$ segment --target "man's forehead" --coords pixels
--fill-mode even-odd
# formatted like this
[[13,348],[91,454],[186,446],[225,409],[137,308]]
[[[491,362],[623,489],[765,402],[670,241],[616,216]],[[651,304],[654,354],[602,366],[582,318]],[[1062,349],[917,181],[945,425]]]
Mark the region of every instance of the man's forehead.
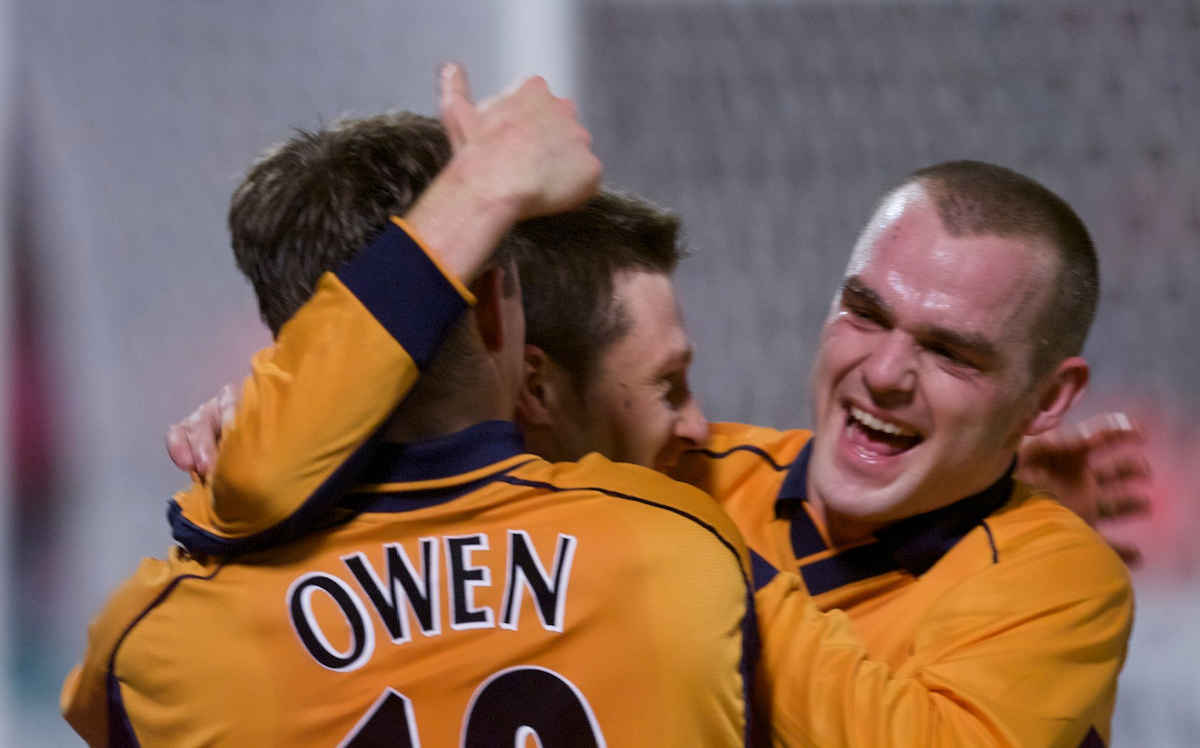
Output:
[[845,273],[847,277],[861,272],[869,257],[873,248],[886,230],[895,224],[909,207],[919,202],[929,203],[929,199],[923,187],[918,183],[913,182],[901,186],[885,196],[858,237],[854,246]]
[[614,296],[628,324],[627,332],[610,350],[621,348],[637,348],[639,355],[652,358],[654,362],[691,361],[692,347],[684,326],[682,311],[678,303],[670,276],[664,273],[645,270],[623,270],[614,279]]
[[[953,311],[953,300],[948,298],[943,299],[934,294],[925,308],[935,312],[933,316],[915,321],[911,326],[913,331],[930,338],[937,338],[984,352],[990,352],[995,348],[994,330],[991,335],[979,327],[980,318],[972,319],[970,315],[954,314],[940,315],[936,312]],[[886,315],[895,315],[897,311],[882,294],[876,291],[866,279],[856,275],[846,278],[842,288],[843,295],[849,303],[876,308]]]
[[[907,258],[910,263],[921,268],[947,267],[953,271],[957,265],[982,260],[974,254],[981,250],[992,250],[1000,259],[1000,265],[1007,269],[1005,277],[1015,276],[1045,278],[1054,273],[1060,259],[1052,241],[1047,237],[1022,233],[966,232],[951,230],[945,225],[934,196],[919,183],[910,183],[894,191],[882,202],[857,240],[844,276],[863,275],[869,266],[892,265],[897,258]],[[880,263],[878,256],[882,250],[886,251],[887,263]]]
[[921,337],[946,341],[977,350],[1006,351],[1004,358],[1023,356],[1018,352],[1030,346],[1031,328],[1052,289],[1048,277],[1034,257],[1043,254],[1019,247],[1004,248],[1002,244],[1016,240],[990,237],[956,238],[956,242],[984,245],[958,250],[956,264],[954,251],[934,260],[931,253],[916,253],[899,262],[887,251],[878,254],[862,266],[865,272],[847,277],[842,288],[844,302],[865,303],[879,307],[898,325]]

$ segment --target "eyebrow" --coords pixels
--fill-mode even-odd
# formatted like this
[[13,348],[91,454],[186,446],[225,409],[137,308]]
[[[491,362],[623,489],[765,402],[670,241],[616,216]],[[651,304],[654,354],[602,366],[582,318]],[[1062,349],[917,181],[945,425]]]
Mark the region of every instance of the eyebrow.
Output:
[[670,353],[669,355],[663,358],[655,368],[656,372],[662,373],[680,366],[686,366],[690,364],[694,356],[694,346],[689,342],[686,346]]
[[[962,332],[935,325],[921,325],[916,330],[916,337],[925,340],[933,340],[961,350],[969,351],[990,361],[996,360],[999,355],[994,342],[981,334]],[[841,290],[843,298],[850,296],[860,303],[864,303],[877,309],[890,319],[894,319],[895,314],[878,293],[864,282],[858,274],[846,277]]]
[[843,297],[848,294],[868,303],[882,311],[890,317],[892,313],[882,298],[857,275],[853,275],[846,278],[841,289]]

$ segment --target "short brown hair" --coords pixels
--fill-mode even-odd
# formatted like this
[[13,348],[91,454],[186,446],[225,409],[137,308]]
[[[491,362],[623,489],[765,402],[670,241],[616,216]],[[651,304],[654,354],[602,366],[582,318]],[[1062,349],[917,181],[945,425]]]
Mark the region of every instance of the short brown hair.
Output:
[[360,119],[348,119],[319,130],[298,130],[284,142],[271,148],[254,164],[233,195],[228,216],[232,245],[238,267],[253,285],[263,318],[274,334],[312,294],[320,276],[352,258],[388,225],[389,216],[404,214],[450,158],[450,145],[442,126],[436,120],[405,112]]
[[[268,151],[253,165],[233,196],[228,218],[236,264],[253,285],[262,317],[274,334],[310,298],[321,275],[349,261],[389,224],[390,215],[404,215],[451,158],[451,145],[440,121],[406,111],[357,119],[344,119],[323,130],[300,130]],[[473,386],[475,351],[471,343],[471,316],[452,327],[409,399],[451,396],[455,390]],[[514,248],[510,239],[504,239],[493,258],[496,263],[511,264]],[[515,293],[515,284],[505,283],[504,293]]]
[[904,184],[919,183],[933,199],[944,227],[953,236],[992,235],[1002,237],[1046,240],[1056,252],[1057,268],[1050,295],[1033,323],[1035,340],[1032,368],[1035,379],[1047,373],[1060,361],[1081,352],[1095,314],[1099,292],[1098,261],[1093,243],[1083,222],[1063,199],[1039,183],[1010,169],[978,161],[961,160],[942,163],[914,172]]
[[513,232],[525,245],[518,258],[526,318],[527,342],[538,346],[569,374],[578,392],[584,392],[596,373],[602,352],[628,332],[629,323],[620,300],[614,297],[614,277],[621,271],[642,271],[670,275],[682,256],[679,218],[674,214],[627,193],[607,189],[589,201],[581,210],[524,221]]

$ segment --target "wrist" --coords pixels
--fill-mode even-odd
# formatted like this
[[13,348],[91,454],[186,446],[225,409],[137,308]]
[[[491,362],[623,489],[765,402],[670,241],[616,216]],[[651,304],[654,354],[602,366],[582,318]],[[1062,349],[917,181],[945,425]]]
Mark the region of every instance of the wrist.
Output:
[[503,190],[503,180],[487,179],[487,172],[476,165],[468,155],[460,154],[453,158],[403,218],[430,248],[437,252],[445,266],[465,283],[471,283],[489,260],[498,243],[520,217],[521,199]]

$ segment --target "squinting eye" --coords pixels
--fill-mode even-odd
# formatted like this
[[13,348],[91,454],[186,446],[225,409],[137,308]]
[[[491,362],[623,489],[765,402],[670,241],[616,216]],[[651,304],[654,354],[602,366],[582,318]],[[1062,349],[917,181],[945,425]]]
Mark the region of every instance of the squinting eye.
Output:
[[931,346],[927,349],[932,353],[942,358],[955,366],[970,367],[974,368],[973,362],[961,355],[951,349],[940,346]]
[[848,305],[843,308],[842,313],[853,323],[861,327],[880,327],[884,326],[884,322],[881,316],[873,310],[855,306]]

